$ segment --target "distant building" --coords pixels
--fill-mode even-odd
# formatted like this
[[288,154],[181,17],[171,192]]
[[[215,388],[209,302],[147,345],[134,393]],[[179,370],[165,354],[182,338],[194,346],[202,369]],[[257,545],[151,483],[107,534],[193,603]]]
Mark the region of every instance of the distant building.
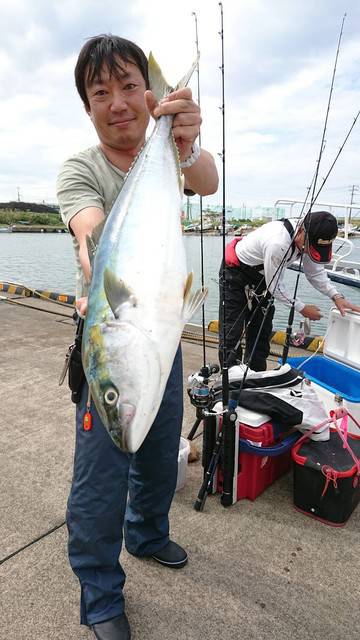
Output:
[[[279,219],[285,216],[285,208],[279,207],[264,207],[260,206],[252,207],[247,207],[245,204],[241,207],[233,207],[231,204],[226,206],[225,216],[227,220],[238,220]],[[194,222],[200,219],[200,206],[199,201],[194,198],[187,198],[183,206],[186,220]],[[215,214],[222,217],[222,205],[203,205],[203,215],[210,216]]]

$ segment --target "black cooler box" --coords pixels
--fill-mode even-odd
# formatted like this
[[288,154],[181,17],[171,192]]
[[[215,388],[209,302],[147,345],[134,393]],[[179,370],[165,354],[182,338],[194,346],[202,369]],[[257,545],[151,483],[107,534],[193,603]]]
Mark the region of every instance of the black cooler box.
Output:
[[[343,526],[346,522],[360,500],[360,438],[348,432],[348,443],[355,457],[344,447],[343,442],[336,429],[330,429],[330,440],[326,442],[318,442],[302,438],[294,446],[292,452],[294,475],[294,507],[304,513],[333,526]],[[354,458],[358,460],[357,464]]]

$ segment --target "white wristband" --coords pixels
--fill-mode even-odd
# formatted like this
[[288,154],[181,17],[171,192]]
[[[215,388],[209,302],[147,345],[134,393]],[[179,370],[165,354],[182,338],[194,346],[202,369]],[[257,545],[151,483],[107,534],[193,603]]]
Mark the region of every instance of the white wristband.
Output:
[[189,168],[199,159],[201,151],[199,146],[195,143],[192,146],[192,152],[190,156],[185,160],[182,162],[180,162],[180,168],[183,169]]

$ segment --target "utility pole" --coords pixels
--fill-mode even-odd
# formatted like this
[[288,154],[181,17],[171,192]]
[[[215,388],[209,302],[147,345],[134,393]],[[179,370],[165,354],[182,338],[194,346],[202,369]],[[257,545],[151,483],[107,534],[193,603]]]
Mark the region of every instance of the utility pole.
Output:
[[19,202],[21,201],[20,194],[20,187],[17,187],[18,201]]
[[188,195],[187,198],[186,213],[186,217],[187,221],[190,221],[191,219],[191,208],[190,199]]
[[[354,184],[350,187],[351,191],[351,196],[350,205],[352,205],[354,202],[354,194],[359,191],[359,185],[356,185]],[[350,206],[348,216],[348,224],[350,224],[351,220],[352,211],[352,207]]]

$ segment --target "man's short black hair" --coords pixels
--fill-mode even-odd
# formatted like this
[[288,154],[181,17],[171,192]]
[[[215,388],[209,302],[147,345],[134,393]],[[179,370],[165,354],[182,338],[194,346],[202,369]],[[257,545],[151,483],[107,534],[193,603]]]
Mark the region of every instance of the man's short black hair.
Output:
[[133,63],[138,67],[145,81],[146,88],[149,88],[148,69],[148,61],[144,53],[141,48],[131,41],[111,34],[102,34],[91,38],[82,46],[75,69],[75,83],[80,96],[86,108],[89,109],[89,104],[86,92],[86,84],[91,83],[100,78],[101,72],[104,66],[108,68],[110,74],[120,78],[124,70],[119,62],[119,58],[126,63]]

